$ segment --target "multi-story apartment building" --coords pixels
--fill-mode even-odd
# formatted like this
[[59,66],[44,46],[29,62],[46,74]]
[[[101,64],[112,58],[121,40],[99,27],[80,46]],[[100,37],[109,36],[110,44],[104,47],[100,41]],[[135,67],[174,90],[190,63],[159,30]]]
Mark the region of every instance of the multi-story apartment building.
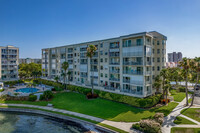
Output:
[[1,54],[0,61],[0,80],[3,81],[17,80],[18,78],[18,69],[19,53],[19,48],[12,46],[7,46],[5,47],[0,47],[0,56]]
[[[77,44],[51,48],[42,49],[42,67],[45,71],[43,73],[44,78],[50,79],[54,79],[55,76],[60,76],[61,80],[63,80],[61,76],[62,71],[61,64],[65,61],[69,63],[69,67],[68,71],[72,72],[71,76],[69,79],[70,83],[72,84],[91,87],[91,78],[93,74],[94,80],[94,88],[106,91],[110,91],[116,93],[138,97],[146,97],[153,94],[155,91],[152,86],[154,81],[154,77],[158,74],[161,69],[165,67],[166,57],[166,43],[167,37],[155,31],[152,32],[145,32],[133,34],[102,40],[88,42]],[[92,44],[98,48],[92,59],[88,58],[86,55],[88,45]]]
[[41,59],[37,59],[27,58],[20,58],[19,60],[19,64],[25,63],[26,64],[32,63],[41,64],[42,62],[42,60]]

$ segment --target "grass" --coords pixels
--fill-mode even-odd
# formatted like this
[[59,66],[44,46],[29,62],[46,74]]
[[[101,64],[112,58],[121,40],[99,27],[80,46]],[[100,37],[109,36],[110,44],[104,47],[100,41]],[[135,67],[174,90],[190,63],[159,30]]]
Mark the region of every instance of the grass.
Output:
[[191,118],[199,122],[200,122],[200,108],[189,108],[182,110],[181,113],[182,114]]
[[0,101],[2,103],[16,103],[29,104],[36,105],[45,106],[49,103],[53,104],[55,108],[68,110],[71,111],[89,115],[101,118],[108,120],[116,121],[131,122],[137,122],[143,119],[151,117],[157,112],[161,112],[165,114],[165,116],[169,114],[178,104],[179,103],[172,102],[167,105],[169,106],[165,106],[158,108],[153,108],[148,110],[137,108],[124,104],[104,99],[99,98],[90,100],[86,99],[85,95],[80,94],[71,92],[65,92],[63,93],[56,93],[52,101],[47,102],[47,101],[32,102],[26,101]]
[[174,101],[179,102],[180,102],[186,97],[184,92],[176,92],[176,90],[170,90],[171,96],[172,96],[174,97]]
[[182,124],[186,124],[197,125],[197,124],[185,118],[178,116],[178,118],[177,116],[174,122],[174,123],[179,125]]
[[28,109],[39,110],[53,113],[67,116],[74,118],[80,119],[84,121],[87,121],[91,123],[96,124],[101,126],[112,130],[120,133],[127,133],[127,132],[118,128],[108,125],[101,123],[88,119],[72,115],[66,114],[59,112],[52,111],[43,109],[34,108],[30,107],[26,107],[12,106],[0,106],[0,108],[19,108]]
[[174,127],[171,129],[171,133],[200,133],[200,128],[182,128],[178,127]]

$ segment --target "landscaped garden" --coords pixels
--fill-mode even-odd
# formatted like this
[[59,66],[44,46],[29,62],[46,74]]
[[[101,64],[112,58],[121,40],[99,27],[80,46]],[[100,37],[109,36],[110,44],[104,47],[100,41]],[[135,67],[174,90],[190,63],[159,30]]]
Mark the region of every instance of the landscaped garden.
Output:
[[177,92],[177,90],[174,89],[170,90],[171,96],[173,96],[174,100],[174,101],[179,102],[181,102],[185,97],[186,96],[184,92]]

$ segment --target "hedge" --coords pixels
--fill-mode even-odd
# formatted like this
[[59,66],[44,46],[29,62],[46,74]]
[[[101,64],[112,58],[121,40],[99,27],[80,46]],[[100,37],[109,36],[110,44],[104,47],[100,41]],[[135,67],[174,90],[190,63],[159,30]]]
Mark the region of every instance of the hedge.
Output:
[[12,86],[19,83],[25,83],[21,80],[17,80],[15,81],[5,81],[4,84],[7,85],[11,85]]
[[[123,103],[128,104],[132,106],[143,108],[148,108],[153,106],[157,104],[159,101],[162,95],[163,94],[159,94],[145,98],[138,98],[130,96],[128,96],[120,94],[112,93],[104,91],[96,90],[93,91],[95,92],[93,93],[98,94],[99,97],[102,98],[114,101]],[[84,94],[84,95],[88,95],[87,94],[92,91],[91,90],[90,88],[76,86],[74,85],[68,85],[67,88],[68,90]],[[48,83],[47,85],[49,85],[53,86],[53,84],[58,84],[52,81],[47,81],[42,79],[42,82],[43,84]]]

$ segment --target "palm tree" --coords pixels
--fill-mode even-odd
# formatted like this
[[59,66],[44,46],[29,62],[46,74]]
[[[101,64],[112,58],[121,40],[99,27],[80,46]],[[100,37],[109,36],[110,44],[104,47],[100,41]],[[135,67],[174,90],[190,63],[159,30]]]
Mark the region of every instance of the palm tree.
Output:
[[53,79],[58,83],[59,77],[57,76]]
[[165,84],[163,88],[165,92],[165,103],[167,106],[167,98],[169,90],[169,89],[171,86],[170,82],[167,78],[167,80],[165,80]]
[[[89,47],[87,49],[87,57],[90,58],[91,61],[93,56],[94,56],[95,52],[97,49],[95,46],[96,45],[89,45]],[[94,73],[92,70],[92,76],[91,80],[92,88],[92,95],[93,93],[93,80],[94,76],[93,78]]]
[[179,62],[179,66],[182,67],[183,70],[181,71],[184,73],[182,73],[185,79],[185,85],[186,99],[186,106],[188,106],[188,76],[190,68],[190,59],[184,58],[183,57],[182,61]]
[[196,92],[196,87],[199,81],[200,71],[200,57],[197,58],[196,56],[195,59],[190,62],[192,62],[192,66],[191,67],[192,71],[193,71],[197,74],[195,75],[196,77],[196,82],[194,86],[194,92],[192,96],[191,107],[193,105],[194,99]]
[[69,82],[70,76],[72,73],[73,72],[69,71],[67,72],[68,78],[68,83],[70,86],[70,80]]
[[61,69],[62,68],[64,70],[64,74],[63,72],[62,75],[64,78],[65,90],[66,88],[66,80],[67,70],[69,66],[68,62],[63,62],[62,65]]
[[156,93],[158,93],[161,86],[161,82],[160,77],[158,74],[155,78],[155,82],[154,82],[153,86],[156,90]]
[[160,77],[162,77],[162,82],[163,96],[163,100],[164,98],[165,89],[164,88],[167,77],[168,79],[169,74],[168,69],[164,68],[166,69],[162,69],[160,73]]

